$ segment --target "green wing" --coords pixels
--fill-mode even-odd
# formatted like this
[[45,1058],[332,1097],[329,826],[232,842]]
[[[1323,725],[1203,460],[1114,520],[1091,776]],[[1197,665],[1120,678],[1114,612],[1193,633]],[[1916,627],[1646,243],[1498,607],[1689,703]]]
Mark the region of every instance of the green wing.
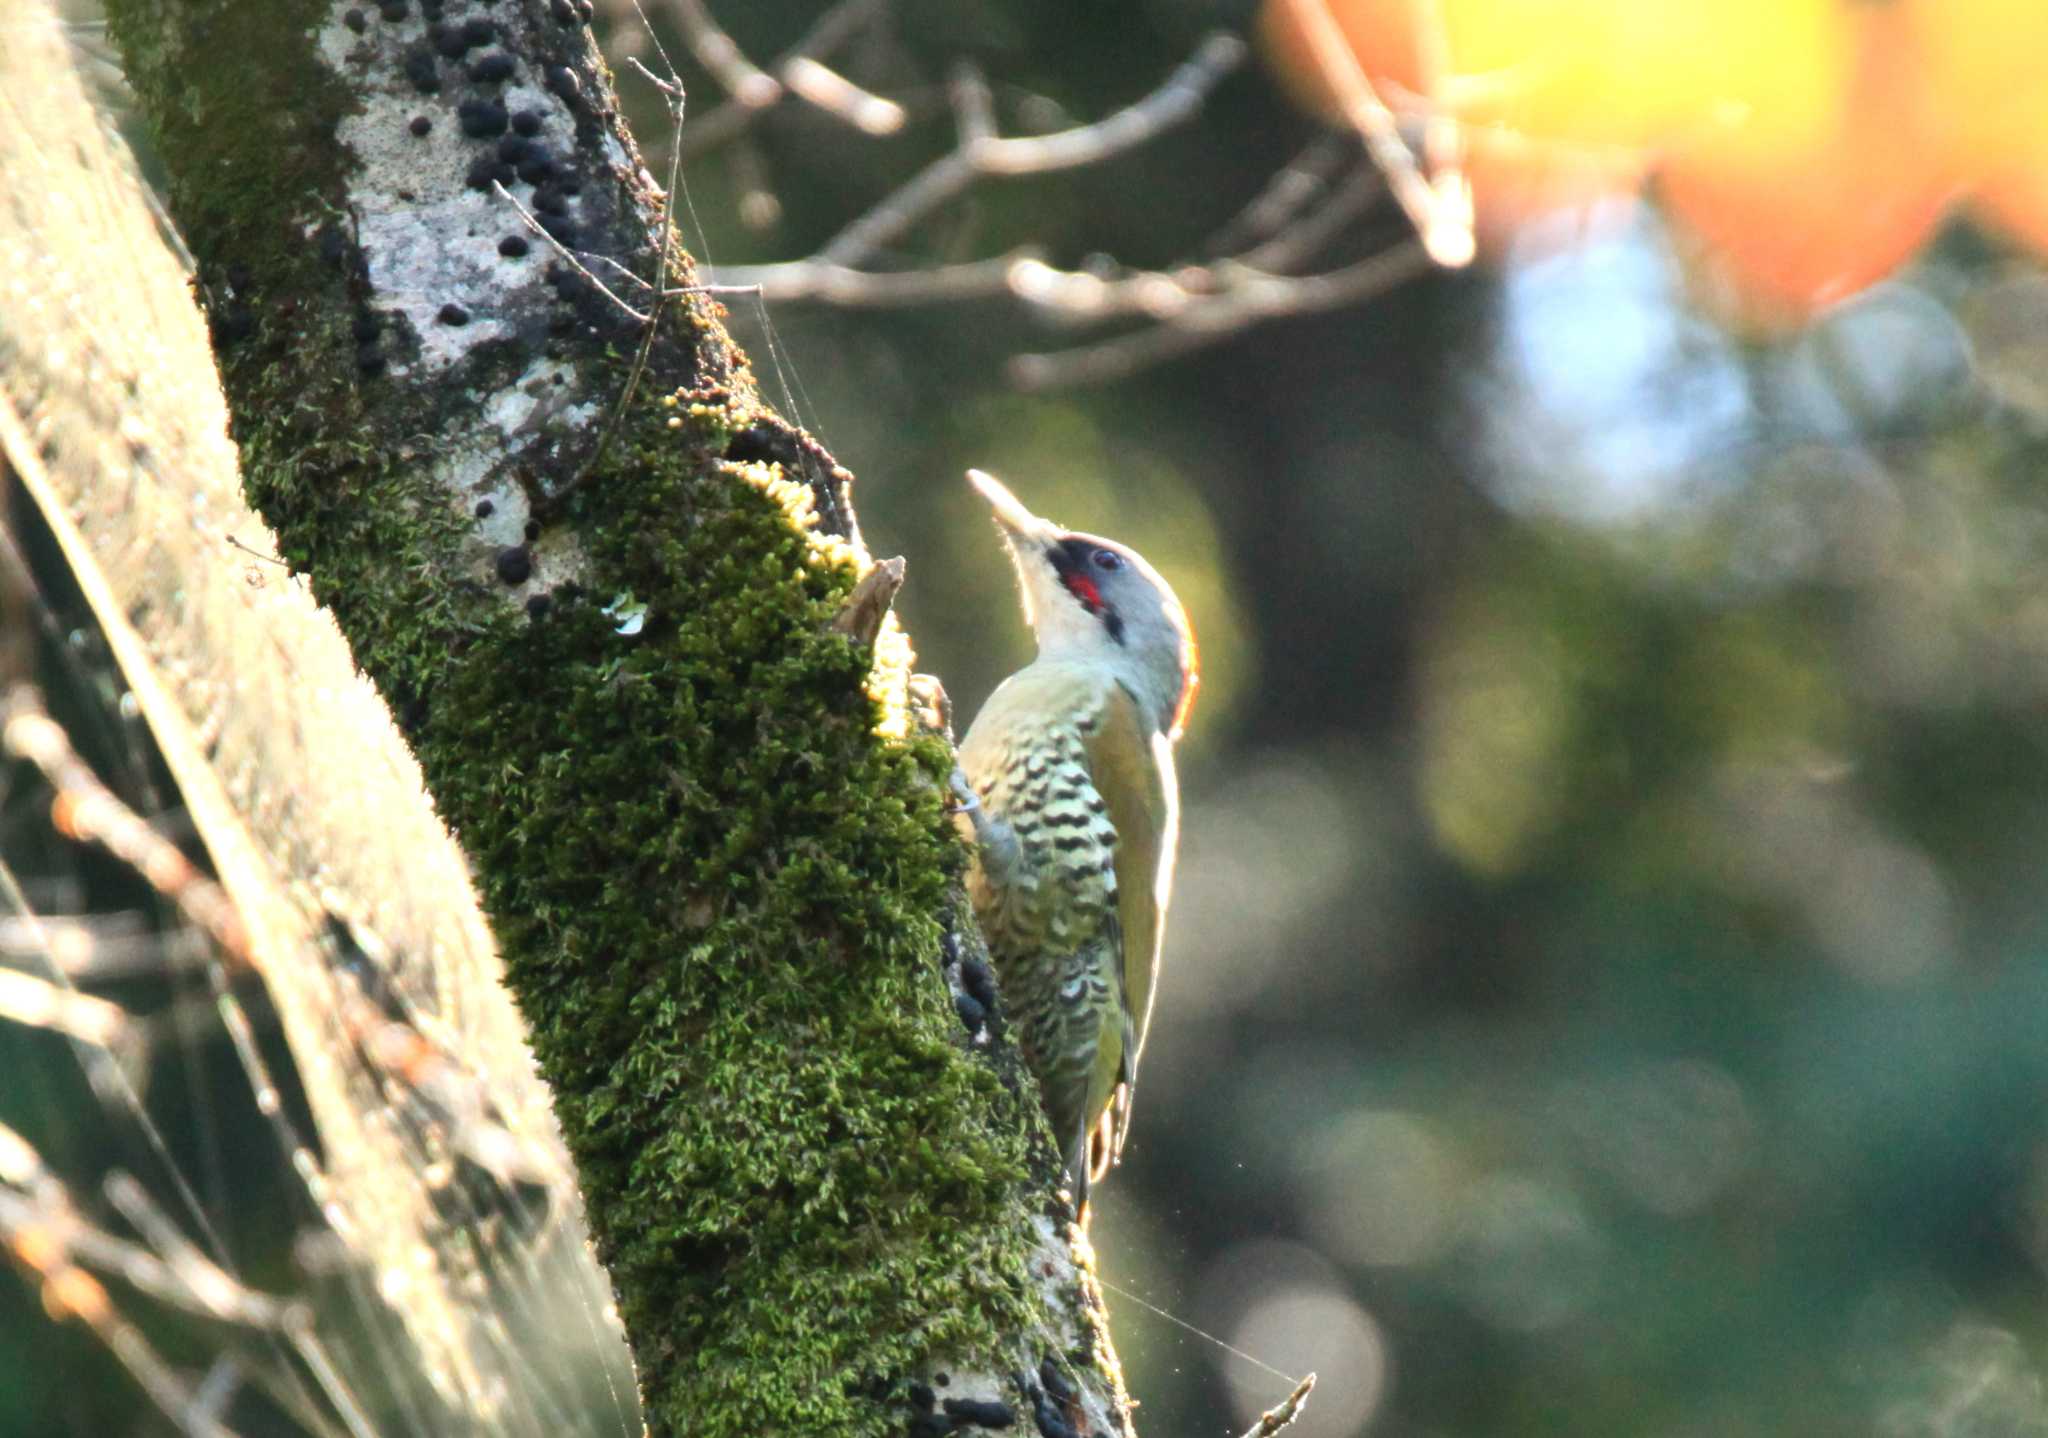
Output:
[[1169,741],[1144,724],[1137,701],[1119,684],[1111,686],[1099,722],[1085,739],[1092,779],[1118,835],[1114,861],[1121,935],[1121,995],[1124,1014],[1119,1081],[1111,1108],[1106,1161],[1119,1154],[1128,1126],[1130,1094],[1151,1011],[1177,837],[1177,794]]

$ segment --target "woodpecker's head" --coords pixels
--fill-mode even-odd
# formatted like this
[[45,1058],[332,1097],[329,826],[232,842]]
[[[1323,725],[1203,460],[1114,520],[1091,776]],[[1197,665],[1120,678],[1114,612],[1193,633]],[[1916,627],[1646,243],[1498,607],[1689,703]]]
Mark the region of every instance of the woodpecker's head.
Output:
[[1027,619],[1036,635],[1042,657],[1091,660],[1108,666],[1139,702],[1154,726],[1177,738],[1191,708],[1198,679],[1196,642],[1183,608],[1164,579],[1138,553],[1109,539],[1065,530],[1031,513],[994,476],[970,469],[969,480],[990,504],[1021,579]]

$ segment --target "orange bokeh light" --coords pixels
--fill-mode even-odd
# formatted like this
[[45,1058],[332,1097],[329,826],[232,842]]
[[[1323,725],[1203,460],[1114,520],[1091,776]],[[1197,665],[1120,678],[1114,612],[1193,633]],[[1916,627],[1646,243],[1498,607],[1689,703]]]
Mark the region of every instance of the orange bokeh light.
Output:
[[1465,122],[1464,162],[1472,182],[1481,248],[1494,253],[1537,218],[1592,214],[1597,202],[1653,179],[1699,292],[1721,315],[1747,327],[1793,325],[1890,274],[1913,257],[1958,198],[1995,229],[2048,254],[2048,92],[2038,58],[2048,52],[2048,2],[2031,0],[1671,0],[1267,0],[1260,22],[1268,58],[1295,96],[1328,116],[1337,108],[1300,26],[1299,7],[1321,4],[1381,97],[1398,115],[1445,115]]

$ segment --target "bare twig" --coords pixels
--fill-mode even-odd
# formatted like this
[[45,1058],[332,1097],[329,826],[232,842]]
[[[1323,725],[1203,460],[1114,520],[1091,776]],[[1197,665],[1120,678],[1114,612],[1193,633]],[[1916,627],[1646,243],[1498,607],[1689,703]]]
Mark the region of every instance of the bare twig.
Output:
[[[806,73],[811,65],[823,70],[823,61],[862,27],[873,20],[881,0],[844,0],[828,9],[801,39],[767,68],[774,74],[759,71],[780,89],[784,86],[801,94],[791,77],[791,67],[799,67],[797,80],[810,90],[802,97],[830,113],[842,113],[823,101],[824,88]],[[700,117],[676,147],[688,159],[704,154],[734,139],[767,105],[746,102],[736,90],[731,98]],[[883,105],[893,104],[870,95],[842,77],[834,77],[849,90]],[[841,115],[859,128],[858,122]]]
[[1185,305],[1154,326],[1090,346],[1061,352],[1018,355],[1010,363],[1011,378],[1022,388],[1043,389],[1116,379],[1162,360],[1198,349],[1267,319],[1337,308],[1376,295],[1430,268],[1430,260],[1419,242],[1412,241],[1339,270],[1313,276],[1278,276],[1236,267],[1209,267],[1212,273],[1225,277],[1216,294]]
[[16,915],[0,915],[0,964],[19,967],[51,965],[70,980],[116,980],[144,973],[161,974],[169,964],[169,956],[136,911],[68,917],[43,914],[32,920]]
[[850,308],[881,307],[997,296],[1013,289],[1012,270],[1018,263],[1038,261],[1037,250],[1021,249],[988,259],[905,271],[871,271],[810,259],[755,266],[721,267],[717,272],[723,284],[750,290],[774,301],[809,300]]
[[782,80],[790,92],[872,137],[885,137],[902,131],[908,117],[902,105],[863,88],[809,55],[796,55],[785,61],[781,69]]
[[1293,1422],[1316,1383],[1316,1375],[1310,1372],[1279,1405],[1263,1414],[1257,1423],[1240,1438],[1272,1438]]
[[[0,1204],[0,1245],[38,1288],[45,1308],[54,1319],[77,1318],[102,1342],[164,1413],[179,1421],[183,1431],[198,1438],[232,1438],[230,1431],[199,1411],[183,1380],[130,1321],[121,1315],[104,1285],[81,1265],[80,1234],[97,1233],[79,1216],[61,1181],[47,1168],[33,1148],[11,1128],[0,1128]],[[106,1241],[143,1260],[145,1270],[177,1287],[167,1270],[146,1252],[104,1234]]]
[[748,60],[739,47],[716,22],[700,0],[675,0],[673,11],[693,56],[743,109],[756,110],[768,107],[782,97],[782,84]]
[[1324,203],[1260,244],[1236,256],[1238,261],[1252,268],[1284,274],[1306,264],[1342,233],[1352,222],[1367,213],[1389,193],[1376,169],[1362,165],[1330,193]]
[[1447,167],[1434,182],[1424,176],[1401,136],[1393,113],[1381,99],[1331,13],[1328,0],[1274,0],[1288,10],[1307,41],[1316,67],[1410,220],[1432,261],[1450,268],[1468,264],[1475,255],[1470,189],[1456,166],[1456,144],[1448,119],[1437,117],[1425,146]]
[[1356,151],[1349,138],[1332,132],[1321,134],[1269,179],[1264,189],[1207,241],[1206,254],[1212,258],[1233,253],[1266,240],[1288,225],[1325,193],[1338,177],[1354,170]]
[[1147,96],[1099,121],[1044,136],[1001,138],[990,133],[972,100],[973,86],[956,84],[953,89],[960,143],[823,245],[815,257],[824,264],[857,266],[900,237],[981,177],[1039,175],[1093,164],[1149,140],[1191,117],[1215,86],[1242,63],[1247,51],[1242,39],[1225,31],[1207,36],[1193,55]]
[[247,939],[239,913],[218,884],[198,871],[181,851],[105,787],[74,751],[64,730],[43,713],[39,697],[27,685],[16,685],[0,705],[0,749],[35,765],[55,792],[51,820],[60,833],[99,844],[132,867],[236,962],[247,963]]
[[0,1019],[53,1032],[109,1052],[130,1043],[139,1031],[135,1021],[121,1006],[61,984],[10,968],[0,970]]

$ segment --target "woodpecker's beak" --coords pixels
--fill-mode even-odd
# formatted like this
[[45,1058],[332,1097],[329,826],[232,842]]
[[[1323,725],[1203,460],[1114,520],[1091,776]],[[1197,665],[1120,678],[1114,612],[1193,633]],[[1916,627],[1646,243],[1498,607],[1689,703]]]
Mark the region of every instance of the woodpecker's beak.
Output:
[[967,478],[993,508],[996,520],[1013,550],[1018,554],[1042,552],[1050,548],[1062,533],[1056,526],[1032,513],[998,480],[986,472],[970,469]]

